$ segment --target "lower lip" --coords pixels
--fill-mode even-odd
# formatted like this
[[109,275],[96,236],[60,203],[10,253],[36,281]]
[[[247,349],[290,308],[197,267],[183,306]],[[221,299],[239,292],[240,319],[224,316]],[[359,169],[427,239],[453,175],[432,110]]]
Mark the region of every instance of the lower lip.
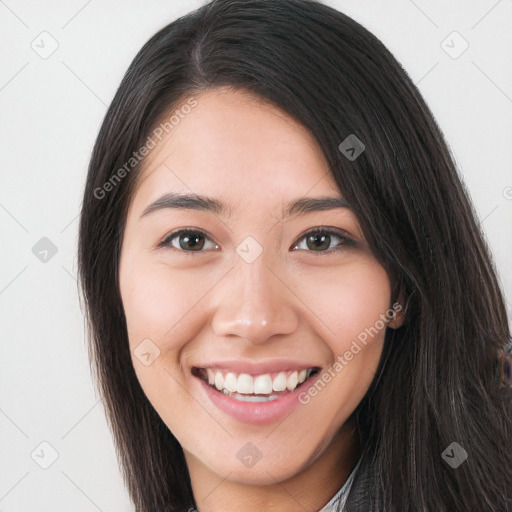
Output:
[[287,393],[274,400],[265,402],[248,402],[238,400],[216,390],[200,378],[195,377],[200,383],[207,396],[215,406],[225,413],[230,415],[240,422],[257,425],[265,425],[274,423],[286,417],[299,405],[298,396],[304,389],[304,384],[298,387],[292,392]]

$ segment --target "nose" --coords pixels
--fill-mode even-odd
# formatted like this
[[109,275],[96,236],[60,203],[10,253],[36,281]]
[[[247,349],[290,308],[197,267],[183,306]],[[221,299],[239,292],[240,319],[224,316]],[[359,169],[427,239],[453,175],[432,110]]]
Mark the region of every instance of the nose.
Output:
[[286,276],[268,266],[263,254],[252,263],[248,263],[241,258],[237,258],[233,268],[218,285],[219,291],[217,296],[216,309],[212,319],[212,328],[217,336],[235,336],[246,339],[253,344],[261,344],[276,335],[285,335],[295,332],[299,323],[298,313],[295,307],[297,298],[287,281]]

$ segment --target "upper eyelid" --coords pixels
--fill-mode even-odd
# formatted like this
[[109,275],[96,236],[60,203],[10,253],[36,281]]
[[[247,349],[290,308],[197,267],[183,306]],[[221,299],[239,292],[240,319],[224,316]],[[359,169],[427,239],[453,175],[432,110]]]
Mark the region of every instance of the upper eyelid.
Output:
[[341,228],[332,227],[326,226],[320,226],[312,228],[305,231],[296,238],[297,241],[301,240],[307,235],[311,233],[325,233],[334,234],[341,237],[349,239],[353,239],[353,237],[345,230]]

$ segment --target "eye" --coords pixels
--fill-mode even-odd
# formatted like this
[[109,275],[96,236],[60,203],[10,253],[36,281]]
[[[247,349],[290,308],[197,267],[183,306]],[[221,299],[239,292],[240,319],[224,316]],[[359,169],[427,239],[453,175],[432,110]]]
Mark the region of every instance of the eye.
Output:
[[213,242],[205,233],[199,230],[186,229],[182,229],[169,234],[158,244],[158,248],[166,248],[175,249],[189,255],[195,255],[192,253],[205,252],[201,250],[205,247],[207,241],[211,243],[213,249],[217,249],[220,247]]
[[[316,252],[322,254],[328,254],[339,250],[347,246],[353,247],[357,244],[347,235],[343,231],[330,228],[316,228],[308,232],[299,239],[301,243],[295,243],[292,250],[308,250],[308,252]],[[169,234],[158,244],[158,248],[167,248],[179,251],[192,256],[196,253],[205,252],[203,249],[219,249],[218,245],[212,241],[210,237],[200,230],[190,229],[181,229]],[[332,247],[332,243],[338,239],[336,246]],[[211,247],[207,247],[209,241]]]
[[[322,254],[328,254],[342,249],[347,246],[353,247],[357,244],[350,237],[340,230],[335,230],[331,228],[316,228],[308,232],[299,239],[301,242],[294,245],[292,250],[309,250],[309,252],[316,252]],[[331,248],[331,244],[338,239],[338,244],[333,248]]]

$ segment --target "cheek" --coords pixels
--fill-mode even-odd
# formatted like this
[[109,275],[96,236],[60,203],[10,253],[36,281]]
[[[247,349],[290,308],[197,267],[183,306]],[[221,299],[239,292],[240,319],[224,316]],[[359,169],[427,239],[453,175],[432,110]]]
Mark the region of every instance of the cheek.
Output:
[[[193,332],[183,333],[185,326],[191,329],[189,314],[196,320],[203,314],[201,300],[211,293],[211,283],[216,282],[211,270],[204,267],[191,267],[186,271],[182,268],[178,271],[138,255],[133,257],[128,253],[122,263],[120,271],[121,292],[131,347],[147,337],[156,342],[162,351],[179,349],[180,339],[191,339]],[[296,294],[322,325],[326,340],[332,340],[330,344],[334,352],[338,353],[356,337],[367,329],[377,328],[383,332],[380,316],[386,312],[390,305],[390,283],[386,271],[373,258],[358,255],[343,268],[311,268],[300,276],[300,286],[297,281]],[[295,280],[290,276],[290,284]]]
[[[195,334],[188,315],[193,311],[195,316],[199,313],[198,297],[205,295],[208,289],[205,279],[182,272],[176,272],[144,257],[141,253],[132,255],[128,252],[123,255],[120,271],[120,290],[127,326],[129,343],[133,366],[138,379],[147,397],[160,413],[167,411],[170,395],[180,411],[186,407],[178,373],[180,352],[188,340],[192,339]],[[176,428],[175,419],[166,417],[166,422]],[[144,354],[150,352],[150,360],[144,360]]]
[[304,390],[299,399],[307,408],[312,424],[321,431],[325,431],[325,438],[330,439],[355,409],[367,391],[374,376],[380,360],[386,330],[385,326],[386,312],[390,311],[391,291],[389,278],[384,268],[372,258],[358,256],[337,273],[331,270],[323,276],[319,271],[314,278],[303,279],[305,293],[304,298],[321,321],[315,324],[321,326],[321,334],[331,353],[330,363],[312,384]]
[[368,341],[382,339],[385,331],[382,319],[390,307],[391,295],[390,281],[385,269],[372,258],[359,256],[352,261],[345,268],[338,271],[318,272],[309,277],[304,277],[302,289],[304,302],[308,304],[322,322],[325,334],[325,339],[330,341],[332,351],[338,354],[346,349],[349,344],[360,335],[368,330],[375,333],[375,328],[380,332],[369,337]]
[[200,309],[199,298],[205,296],[208,291],[207,277],[196,270],[191,273],[187,272],[174,272],[170,269],[151,261],[145,261],[143,257],[126,259],[120,273],[121,293],[131,346],[141,339],[149,338],[155,341],[162,350],[173,348],[173,341],[180,339],[175,333],[187,322],[182,322],[193,308],[196,313]]

